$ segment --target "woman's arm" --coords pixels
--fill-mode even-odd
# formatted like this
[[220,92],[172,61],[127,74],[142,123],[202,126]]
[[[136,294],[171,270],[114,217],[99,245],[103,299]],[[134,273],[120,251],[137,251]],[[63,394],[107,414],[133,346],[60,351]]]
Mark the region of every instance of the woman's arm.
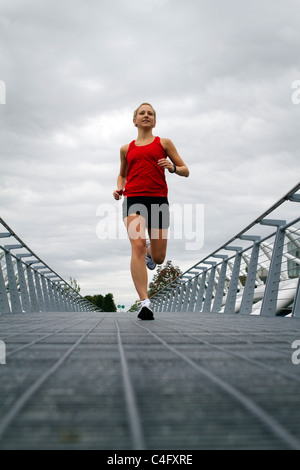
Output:
[[122,147],[121,146],[120,157],[121,162],[120,167],[120,172],[117,179],[117,187],[118,189],[113,192],[113,195],[114,199],[118,200],[121,198],[125,185],[126,181],[127,169],[127,161],[126,156],[128,151],[129,145],[126,145]]
[[169,139],[161,139],[161,143],[165,150],[167,155],[170,160],[164,159],[159,160],[158,165],[163,168],[167,169],[171,173],[175,173],[174,164],[176,167],[176,173],[180,176],[189,177],[189,170],[182,159],[179,155],[177,150],[173,142]]

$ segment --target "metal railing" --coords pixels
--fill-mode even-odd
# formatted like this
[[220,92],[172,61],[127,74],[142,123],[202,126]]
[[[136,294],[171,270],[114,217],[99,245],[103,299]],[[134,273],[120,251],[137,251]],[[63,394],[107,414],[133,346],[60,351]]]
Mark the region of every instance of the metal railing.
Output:
[[[97,310],[96,307],[85,299],[76,291],[62,278],[37,256],[12,230],[0,217],[0,313],[12,313],[16,314],[32,312],[84,312]],[[8,244],[2,244],[1,241],[8,240]]]
[[267,211],[228,242],[193,266],[166,287],[154,295],[151,299],[154,310],[160,312],[166,311],[185,312],[256,314],[265,316],[286,315],[300,317],[300,219],[299,215],[300,183]]

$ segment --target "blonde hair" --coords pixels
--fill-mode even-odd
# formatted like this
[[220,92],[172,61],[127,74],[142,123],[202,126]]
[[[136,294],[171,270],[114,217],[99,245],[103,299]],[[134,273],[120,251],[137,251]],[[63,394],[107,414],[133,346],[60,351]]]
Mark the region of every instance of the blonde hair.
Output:
[[145,103],[147,102],[143,103],[134,111],[134,116],[133,114],[134,119],[136,119],[138,112],[141,106],[147,105],[151,107],[153,111],[155,120],[156,120],[156,112],[152,105],[149,103]]

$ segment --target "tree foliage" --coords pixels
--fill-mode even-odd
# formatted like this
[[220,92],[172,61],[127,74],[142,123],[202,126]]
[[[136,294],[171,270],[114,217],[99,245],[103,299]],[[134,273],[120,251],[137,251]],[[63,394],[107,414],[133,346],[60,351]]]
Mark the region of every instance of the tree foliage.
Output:
[[102,311],[107,312],[116,312],[117,308],[114,301],[113,294],[110,293],[104,296],[102,295],[86,296],[85,299],[89,301],[102,310]]
[[181,270],[177,267],[173,266],[172,261],[168,260],[164,266],[159,266],[155,275],[154,276],[152,281],[149,286],[149,290],[148,294],[150,298],[156,293],[167,286],[169,284],[182,274]]
[[130,307],[129,312],[134,312],[139,310],[140,306],[140,300],[136,300],[134,304]]
[[104,299],[103,310],[103,311],[108,312],[117,312],[117,308],[114,301],[113,294],[110,293],[106,295]]
[[71,276],[69,282],[69,283],[72,288],[79,294],[81,290],[81,288],[79,284],[75,278],[74,280]]

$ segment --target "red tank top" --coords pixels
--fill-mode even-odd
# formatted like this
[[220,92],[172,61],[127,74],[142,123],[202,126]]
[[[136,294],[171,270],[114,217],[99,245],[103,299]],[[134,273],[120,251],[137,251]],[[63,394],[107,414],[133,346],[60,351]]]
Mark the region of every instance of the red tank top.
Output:
[[160,159],[166,158],[166,152],[162,145],[159,137],[155,137],[153,143],[143,146],[137,146],[134,141],[130,143],[127,155],[127,174],[124,195],[127,197],[139,196],[168,197],[168,189],[165,176],[165,170],[159,167],[157,163]]

